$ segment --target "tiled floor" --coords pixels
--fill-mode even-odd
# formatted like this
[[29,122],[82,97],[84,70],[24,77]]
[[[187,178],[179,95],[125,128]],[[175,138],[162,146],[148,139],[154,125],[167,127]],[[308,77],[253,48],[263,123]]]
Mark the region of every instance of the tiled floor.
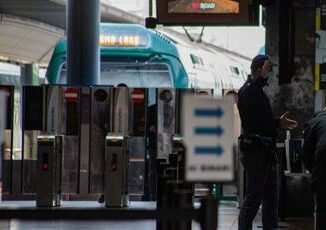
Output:
[[[93,229],[100,230],[104,229],[115,230],[150,230],[155,229],[156,224],[155,221],[86,221],[32,221],[12,220],[0,221],[0,230],[89,230]],[[235,203],[224,203],[219,206],[219,213],[218,217],[219,225],[218,230],[237,230],[237,218],[239,210],[236,207]],[[285,222],[280,222],[280,226],[286,227],[283,229],[298,230],[313,230],[313,218],[292,218]],[[35,202],[2,202],[0,207],[6,208],[35,207]],[[69,207],[76,207],[80,208],[85,207],[100,207],[98,203],[94,202],[64,202],[62,206]],[[136,202],[131,204],[132,207],[155,209],[155,203],[151,202]],[[254,229],[261,229],[260,224],[261,215],[258,214],[254,222]],[[199,224],[193,221],[193,230],[200,230]]]

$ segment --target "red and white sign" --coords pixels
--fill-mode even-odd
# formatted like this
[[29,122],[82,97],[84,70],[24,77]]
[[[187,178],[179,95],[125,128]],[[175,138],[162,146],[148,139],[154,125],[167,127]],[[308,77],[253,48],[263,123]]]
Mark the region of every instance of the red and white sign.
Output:
[[145,99],[145,97],[144,90],[140,89],[134,89],[131,94],[131,98],[134,103],[144,103]]
[[69,103],[73,103],[77,102],[78,98],[78,88],[66,88],[64,94],[64,99],[67,100],[65,101]]

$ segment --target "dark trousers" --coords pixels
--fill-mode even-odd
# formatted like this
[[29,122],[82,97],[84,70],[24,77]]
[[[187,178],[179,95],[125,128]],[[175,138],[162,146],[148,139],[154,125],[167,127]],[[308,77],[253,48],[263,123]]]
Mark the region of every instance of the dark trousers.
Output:
[[242,153],[240,155],[240,160],[245,170],[246,187],[244,200],[239,216],[238,222],[239,230],[252,230],[252,223],[258,211],[261,204],[262,204],[262,215],[263,229],[268,230],[277,229],[278,223],[278,209],[277,205],[278,201],[278,186],[277,171],[276,167],[271,164],[270,153],[261,150],[257,151]]
[[314,187],[315,187],[314,191],[315,195],[315,229],[318,230],[322,230],[326,229],[326,185],[325,185],[323,180],[322,180],[318,182],[317,183]]

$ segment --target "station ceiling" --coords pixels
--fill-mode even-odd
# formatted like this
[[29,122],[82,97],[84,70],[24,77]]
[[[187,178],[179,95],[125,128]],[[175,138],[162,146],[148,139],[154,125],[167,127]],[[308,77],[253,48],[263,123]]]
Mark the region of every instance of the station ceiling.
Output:
[[[51,56],[53,48],[58,41],[64,37],[66,24],[66,0],[0,0],[0,60],[11,62],[26,63],[38,63],[42,65],[47,65]],[[130,22],[144,24],[143,19],[139,17],[123,11],[101,1],[101,21],[106,22]]]

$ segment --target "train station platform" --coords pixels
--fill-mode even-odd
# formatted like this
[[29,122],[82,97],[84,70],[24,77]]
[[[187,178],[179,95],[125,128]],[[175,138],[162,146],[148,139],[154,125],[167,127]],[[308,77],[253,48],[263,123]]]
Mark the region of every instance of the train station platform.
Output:
[[[13,220],[0,220],[0,230],[46,230],[71,230],[76,229],[80,230],[87,229],[95,229],[100,230],[104,229],[117,230],[132,230],[136,229],[149,230],[156,229],[156,223],[154,220],[128,221],[87,221],[89,220],[79,221],[56,220],[50,221],[36,221],[11,219]],[[238,226],[237,219],[239,211],[235,202],[223,202],[219,205],[218,218],[218,230],[236,230]],[[281,229],[306,230],[313,229],[313,218],[289,218],[285,221],[281,221],[279,224]],[[102,209],[100,208],[106,209],[100,204],[93,201],[62,201],[62,208],[81,209],[97,208]],[[16,210],[20,208],[26,208],[35,209],[35,201],[5,201],[1,203],[1,209],[12,210]],[[153,210],[157,207],[155,202],[131,202],[129,209],[144,209]],[[261,222],[261,215],[259,212],[254,221],[254,225],[253,229],[262,229]],[[200,230],[200,226],[197,222],[193,221],[193,230]]]

